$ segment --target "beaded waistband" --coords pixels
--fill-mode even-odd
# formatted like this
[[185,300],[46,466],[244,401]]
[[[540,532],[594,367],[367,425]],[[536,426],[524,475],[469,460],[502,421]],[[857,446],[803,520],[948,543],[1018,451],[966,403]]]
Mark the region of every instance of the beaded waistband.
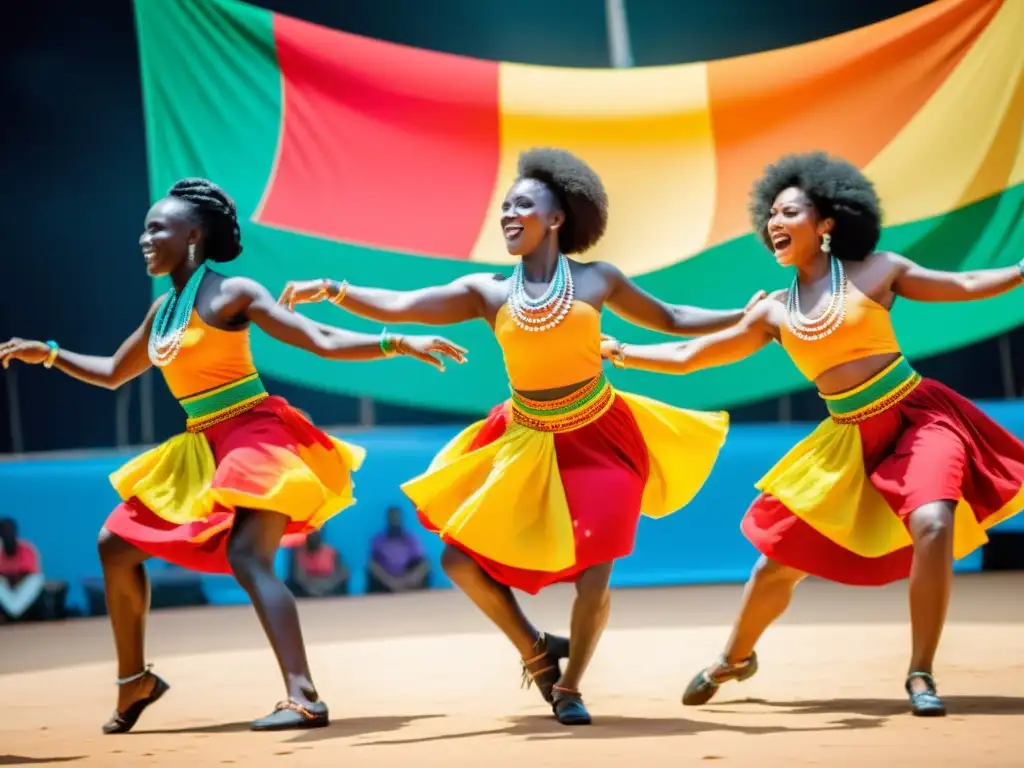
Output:
[[573,393],[554,401],[540,401],[528,399],[514,392],[511,399],[512,420],[516,423],[533,430],[543,432],[566,432],[578,429],[591,423],[608,411],[614,401],[615,394],[613,389],[605,376],[601,374]]
[[257,372],[224,385],[178,400],[186,414],[186,429],[190,432],[199,432],[251,409],[269,396]]
[[861,422],[888,409],[898,403],[914,390],[921,380],[921,376],[916,372],[905,358],[901,356],[885,369],[860,386],[843,393],[832,395],[821,395],[825,401],[834,422],[842,424],[851,424]]

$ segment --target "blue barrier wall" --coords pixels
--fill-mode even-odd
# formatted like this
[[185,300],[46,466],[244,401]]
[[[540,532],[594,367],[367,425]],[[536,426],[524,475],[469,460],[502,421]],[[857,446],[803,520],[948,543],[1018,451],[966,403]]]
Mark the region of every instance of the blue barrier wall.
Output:
[[[789,425],[734,425],[714,471],[699,495],[684,511],[659,521],[642,518],[634,555],[617,563],[612,582],[618,586],[644,586],[743,581],[757,554],[738,529],[741,516],[754,495],[753,483],[795,442],[809,433],[814,424]],[[72,582],[69,604],[84,606],[81,578],[100,575],[94,540],[103,520],[117,500],[107,476],[132,454],[110,453],[86,458],[42,458],[0,463],[0,482],[5,514],[15,516],[25,537],[35,542],[42,554],[48,576]],[[324,537],[339,550],[352,571],[351,592],[364,592],[369,541],[383,526],[386,507],[396,503],[409,508],[397,484],[423,470],[434,453],[458,430],[453,427],[384,428],[363,433],[345,433],[343,437],[368,449],[367,461],[356,477],[356,505],[327,524]],[[984,403],[985,410],[1017,435],[1024,434],[1024,404],[1017,402]],[[434,587],[451,587],[437,564],[442,546],[437,538],[421,531],[409,511],[409,525],[419,531],[435,566],[431,581]],[[227,577],[212,579],[208,592],[213,602],[239,602],[245,596],[229,586]],[[959,571],[980,570],[981,551],[956,564]],[[1004,523],[1000,528],[1024,530],[1024,515]],[[287,561],[280,556],[279,568]]]

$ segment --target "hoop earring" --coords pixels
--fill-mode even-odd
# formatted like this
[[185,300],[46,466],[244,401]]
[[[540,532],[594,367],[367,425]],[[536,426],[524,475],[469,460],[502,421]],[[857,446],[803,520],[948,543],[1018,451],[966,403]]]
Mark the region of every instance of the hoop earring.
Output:
[[195,265],[195,243],[190,243],[188,247],[188,259],[191,265]]
[[828,255],[831,251],[831,236],[828,232],[822,235],[821,242],[821,250]]

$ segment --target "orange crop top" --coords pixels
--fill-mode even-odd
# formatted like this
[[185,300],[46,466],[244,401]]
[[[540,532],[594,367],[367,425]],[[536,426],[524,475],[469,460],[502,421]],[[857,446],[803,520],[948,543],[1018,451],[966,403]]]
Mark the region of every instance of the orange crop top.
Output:
[[814,381],[825,372],[836,366],[877,354],[897,353],[901,351],[893,328],[889,311],[848,282],[846,301],[846,314],[843,322],[832,334],[813,341],[805,341],[793,335],[786,324],[782,324],[780,338],[781,344],[802,374],[810,381]]
[[189,396],[212,389],[248,376],[256,372],[251,352],[249,329],[229,331],[214,328],[202,320],[197,311],[193,310],[178,353],[172,362],[160,369],[172,394],[179,400]]
[[592,305],[576,300],[560,324],[543,332],[527,332],[516,325],[506,305],[502,305],[497,314],[494,326],[495,335],[502,350],[508,377],[512,388],[521,391],[534,391],[559,388],[598,377],[602,372],[600,314]]

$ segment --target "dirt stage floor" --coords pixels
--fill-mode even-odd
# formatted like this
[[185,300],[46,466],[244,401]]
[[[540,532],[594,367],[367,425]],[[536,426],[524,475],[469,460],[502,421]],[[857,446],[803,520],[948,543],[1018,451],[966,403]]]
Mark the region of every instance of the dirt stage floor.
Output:
[[[517,656],[460,594],[453,592],[303,602],[302,612],[315,678],[332,711],[333,725],[316,731],[264,734],[247,732],[247,720],[263,715],[282,694],[276,666],[253,613],[246,606],[157,612],[150,622],[151,659],[173,689],[142,718],[134,734],[104,738],[98,728],[115,703],[109,629],[103,619],[0,629],[0,765],[163,766],[394,766],[402,768],[484,766],[681,766],[704,760],[731,766],[1007,766],[1024,764],[1024,574],[959,577],[937,669],[951,715],[944,719],[911,718],[902,689],[908,646],[905,585],[867,591],[811,582],[802,587],[788,615],[766,636],[760,648],[761,672],[747,683],[725,686],[711,706],[684,709],[678,700],[687,680],[719,650],[740,596],[738,585],[615,592],[612,621],[586,680],[585,693],[596,722],[591,728],[559,728],[535,690],[520,690]],[[559,587],[526,602],[539,627],[565,632],[571,590]]]

